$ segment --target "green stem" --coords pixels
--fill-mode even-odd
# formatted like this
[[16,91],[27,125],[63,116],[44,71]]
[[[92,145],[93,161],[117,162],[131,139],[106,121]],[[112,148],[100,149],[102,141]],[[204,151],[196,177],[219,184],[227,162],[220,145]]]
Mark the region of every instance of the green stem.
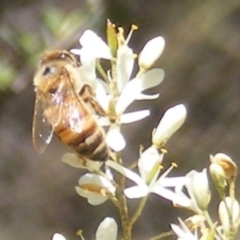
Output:
[[137,208],[135,212],[131,218],[129,222],[129,223],[132,227],[133,225],[137,219],[138,219],[141,214],[146,203],[147,199],[148,196],[145,197],[141,199]]
[[[130,225],[129,224],[129,219],[127,202],[126,198],[124,194],[125,181],[125,177],[122,174],[118,173],[117,174],[117,181],[118,187],[116,192],[116,196],[118,200],[119,204],[119,207],[118,207],[120,214],[123,232],[123,236],[122,239],[125,240],[131,240],[131,231],[132,229]],[[116,155],[116,162],[119,162],[117,163],[122,164],[122,160],[120,156],[120,153],[115,153]]]
[[229,180],[229,195],[231,199],[235,199],[235,182],[236,178],[235,177]]
[[213,223],[211,218],[207,210],[202,212],[204,213],[203,214],[206,219],[207,222],[210,228],[214,233],[215,231],[215,227],[214,223]]
[[173,231],[167,231],[169,232],[164,232],[158,235],[151,238],[149,239],[152,240],[157,240],[171,236],[174,236],[175,235]]

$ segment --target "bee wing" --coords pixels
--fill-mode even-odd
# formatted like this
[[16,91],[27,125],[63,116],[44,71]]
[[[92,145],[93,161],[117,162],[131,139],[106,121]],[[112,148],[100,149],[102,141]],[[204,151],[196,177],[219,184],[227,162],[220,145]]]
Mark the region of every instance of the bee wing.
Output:
[[79,105],[77,104],[81,104],[80,99],[77,99],[79,100],[75,103],[78,105],[74,106],[74,105],[69,106],[68,110],[68,114],[69,118],[68,120],[70,128],[73,132],[80,133],[82,132],[84,124],[84,119],[85,119],[82,112],[79,111]]
[[53,135],[54,128],[53,124],[48,121],[44,115],[44,111],[49,107],[49,101],[48,101],[42,96],[40,92],[37,91],[36,96],[34,111],[33,123],[32,130],[32,137],[34,146],[37,151],[41,153],[45,151],[46,146],[50,143]]
[[72,131],[77,133],[81,133],[83,130],[84,125],[85,117],[87,113],[88,112],[87,107],[83,100],[80,98],[73,85],[74,79],[71,79],[71,78],[67,71],[63,71],[63,73],[62,77],[69,82],[70,86],[71,86],[68,90],[72,99],[72,101],[68,104],[62,103],[63,105],[61,109],[65,112],[68,117],[68,122],[69,126]]

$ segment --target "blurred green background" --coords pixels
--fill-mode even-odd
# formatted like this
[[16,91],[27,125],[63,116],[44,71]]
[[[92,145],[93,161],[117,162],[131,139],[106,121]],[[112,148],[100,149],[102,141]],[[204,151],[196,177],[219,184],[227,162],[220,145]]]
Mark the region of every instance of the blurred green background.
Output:
[[[175,171],[175,175],[183,174],[193,168],[200,170],[209,164],[209,154],[223,152],[230,155],[238,165],[240,154],[240,100],[240,2],[236,0],[221,1],[163,0],[134,0],[130,1],[92,0],[67,1],[53,0],[49,1],[19,0],[11,1],[1,0],[0,5],[0,150],[0,240],[17,240],[32,239],[36,240],[51,239],[52,234],[57,231],[62,233],[69,239],[78,239],[74,233],[79,229],[84,229],[85,239],[92,239],[99,222],[106,216],[114,216],[118,221],[117,212],[109,202],[97,207],[91,207],[75,193],[74,188],[82,171],[71,168],[61,162],[61,155],[67,151],[56,139],[42,156],[33,149],[31,133],[34,99],[32,80],[35,67],[40,54],[47,48],[61,48],[68,49],[78,46],[78,39],[85,29],[93,29],[101,36],[105,37],[105,26],[107,18],[128,30],[132,22],[140,27],[132,37],[130,45],[137,54],[148,40],[160,34],[166,39],[166,48],[161,58],[155,65],[165,70],[166,76],[163,83],[155,91],[162,93],[157,101],[135,103],[130,109],[151,108],[151,117],[135,124],[127,125],[123,127],[129,147],[124,152],[125,159],[130,163],[137,158],[139,145],[149,146],[151,132],[166,109],[178,103],[184,103],[188,110],[188,116],[184,125],[174,136],[167,145],[169,153],[164,160],[167,165],[173,160],[180,166]],[[150,197],[142,218],[136,224],[134,231],[135,239],[145,239],[169,229],[169,222],[176,222],[176,217],[189,215],[173,209],[168,202],[153,195]],[[212,210],[217,211],[213,201]],[[236,195],[240,198],[238,187]]]

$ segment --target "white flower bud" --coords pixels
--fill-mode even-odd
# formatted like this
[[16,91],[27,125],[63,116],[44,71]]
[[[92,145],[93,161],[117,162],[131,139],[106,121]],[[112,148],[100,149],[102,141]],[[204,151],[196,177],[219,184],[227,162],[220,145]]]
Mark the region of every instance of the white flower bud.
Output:
[[182,104],[173,107],[167,110],[162,118],[159,123],[156,130],[153,133],[152,139],[152,143],[157,147],[159,148],[165,145],[165,144],[172,135],[173,133],[177,131],[184,122],[185,121],[187,112],[185,106]]
[[223,168],[219,165],[215,163],[211,163],[209,167],[209,170],[214,183],[216,187],[220,194],[220,196],[224,196],[225,189],[227,185],[227,183],[225,175]]
[[233,160],[227,155],[223,153],[218,153],[213,156],[214,155],[210,155],[210,160],[211,162],[219,165],[222,169],[224,173],[226,179],[229,179],[236,176],[237,174],[237,166]]
[[191,175],[192,179],[192,183],[191,181],[192,186],[193,194],[199,208],[203,210],[206,210],[210,201],[211,197],[211,193],[210,193],[207,175],[206,169],[202,169],[204,170],[201,172],[192,171]]
[[142,50],[139,55],[138,61],[139,67],[146,70],[149,69],[160,56],[164,50],[165,42],[164,38],[159,36],[160,37],[156,37],[147,42],[143,49]]
[[66,240],[66,238],[61,235],[62,234],[56,233],[55,233],[52,238],[52,240]]
[[230,233],[233,229],[231,228],[236,228],[240,218],[240,207],[238,201],[229,197],[227,197],[222,201],[220,202],[218,211],[219,213],[219,217],[225,233]]
[[115,240],[117,237],[117,231],[118,229],[116,221],[112,218],[108,217],[106,217],[100,224],[97,230],[96,235],[96,240]]

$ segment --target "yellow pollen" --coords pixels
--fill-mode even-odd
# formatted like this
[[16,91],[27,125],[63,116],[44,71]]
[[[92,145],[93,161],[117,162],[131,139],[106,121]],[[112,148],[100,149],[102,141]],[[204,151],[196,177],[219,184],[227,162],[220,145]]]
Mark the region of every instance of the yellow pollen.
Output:
[[163,165],[159,165],[158,167],[160,170],[164,169]]
[[173,162],[172,161],[171,166],[177,168],[178,167],[177,163]]
[[107,191],[105,189],[101,189],[100,192],[102,196],[106,197],[107,195]]
[[163,154],[167,154],[168,153],[167,149],[163,148],[160,149]]
[[132,24],[131,27],[132,30],[138,30],[138,26],[134,24]]
[[97,185],[91,184],[81,184],[80,187],[85,190],[97,193],[101,193],[102,189],[103,188]]
[[78,236],[82,236],[83,232],[82,228],[81,230],[80,228],[78,231],[77,229],[76,235]]
[[138,55],[134,53],[133,55],[133,59],[135,59],[139,56]]

